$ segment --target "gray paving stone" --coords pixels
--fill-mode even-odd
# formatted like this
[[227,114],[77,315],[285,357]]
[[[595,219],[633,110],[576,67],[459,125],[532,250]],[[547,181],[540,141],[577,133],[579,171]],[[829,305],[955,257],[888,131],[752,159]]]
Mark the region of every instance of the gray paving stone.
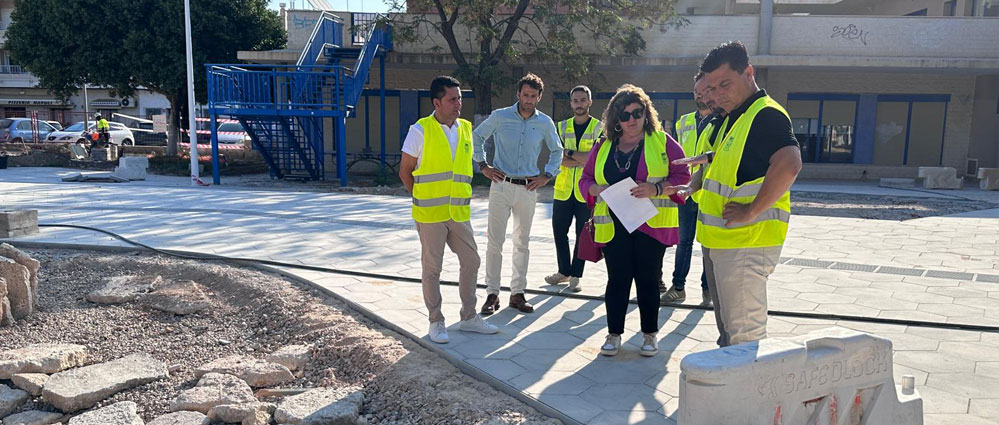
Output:
[[630,410],[657,411],[674,396],[661,392],[650,386],[643,384],[599,384],[591,387],[579,395],[581,398],[597,405],[606,410]]
[[528,370],[516,363],[510,360],[502,359],[468,359],[466,362],[487,373],[501,380],[506,381],[516,377]]
[[528,371],[507,382],[515,388],[533,395],[578,395],[595,384],[595,382],[581,375],[571,372],[541,371]]

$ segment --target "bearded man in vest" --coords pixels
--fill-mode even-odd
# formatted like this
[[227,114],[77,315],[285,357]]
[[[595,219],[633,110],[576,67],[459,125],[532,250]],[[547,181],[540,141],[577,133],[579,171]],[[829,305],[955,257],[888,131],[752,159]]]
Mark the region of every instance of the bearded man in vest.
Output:
[[675,161],[684,164],[708,164],[693,176],[691,186],[677,193],[693,195],[699,206],[696,236],[702,246],[704,264],[720,335],[718,342],[721,347],[764,339],[767,335],[767,280],[777,265],[786,236],[790,215],[790,188],[802,168],[801,153],[786,110],[756,85],[755,72],[742,42],[732,41],[720,45],[707,54],[699,69],[705,73],[706,90],[717,105],[727,113],[712,142],[713,150],[697,157]]
[[603,123],[590,115],[590,108],[593,104],[591,91],[588,87],[581,85],[573,88],[570,92],[570,103],[574,116],[560,122],[556,126],[564,149],[560,169],[554,184],[552,225],[556,251],[558,271],[545,278],[546,283],[553,285],[568,282],[568,289],[573,292],[581,292],[579,281],[582,276],[585,261],[578,258],[578,244],[570,251],[568,233],[571,223],[575,220],[575,240],[577,244],[585,222],[589,219],[590,211],[583,193],[579,190],[579,182],[582,175],[582,171],[594,142],[602,135]]
[[448,343],[449,339],[441,310],[440,276],[443,264],[445,244],[459,257],[459,283],[458,290],[461,303],[459,330],[489,334],[499,332],[497,327],[484,321],[476,312],[476,282],[480,261],[470,222],[470,211],[473,149],[471,123],[459,117],[462,105],[460,83],[451,76],[440,76],[433,80],[430,88],[434,110],[432,115],[421,119],[411,127],[403,144],[399,176],[413,197],[412,214],[421,243],[422,285],[425,304],[428,310],[430,323],[429,338],[435,343]]

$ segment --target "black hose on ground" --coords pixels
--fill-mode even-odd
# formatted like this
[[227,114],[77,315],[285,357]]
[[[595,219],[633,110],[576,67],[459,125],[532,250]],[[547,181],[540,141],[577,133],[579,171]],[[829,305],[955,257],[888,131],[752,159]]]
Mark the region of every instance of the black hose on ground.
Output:
[[[255,263],[278,267],[291,268],[319,272],[406,282],[420,283],[421,279],[408,277],[325,267],[313,266],[268,260],[222,256],[213,254],[194,253],[183,251],[159,249],[130,239],[110,231],[95,227],[69,224],[39,224],[39,227],[79,229],[101,233],[135,246],[164,255],[184,259],[217,261],[231,263]],[[815,319],[833,321],[845,321],[883,324],[966,331],[991,332],[999,332],[999,326],[993,326],[953,323],[946,323],[912,320],[818,313],[775,310],[768,310],[768,315],[776,317],[789,317]],[[525,293],[594,301],[603,301],[603,297],[598,296],[530,289],[525,289]],[[668,304],[665,307],[690,310],[713,310],[712,308],[698,305]],[[441,280],[441,285],[458,286],[457,282]],[[485,288],[485,285],[479,284],[478,288]]]

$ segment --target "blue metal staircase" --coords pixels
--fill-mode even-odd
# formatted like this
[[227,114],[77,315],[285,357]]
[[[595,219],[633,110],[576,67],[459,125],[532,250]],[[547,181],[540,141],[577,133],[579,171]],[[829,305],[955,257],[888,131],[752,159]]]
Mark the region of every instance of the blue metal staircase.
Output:
[[[346,185],[346,119],[358,103],[372,64],[376,58],[384,59],[385,54],[392,50],[391,27],[383,23],[375,24],[362,48],[343,47],[343,25],[338,17],[324,12],[318,21],[309,40],[295,65],[234,65],[206,64],[209,109],[212,127],[213,178],[219,184],[216,116],[226,115],[238,120],[246,130],[255,149],[263,156],[273,177],[324,180],[327,155],[333,155],[341,185]],[[332,136],[334,152],[326,153],[326,138]],[[341,62],[353,60],[351,68]]]

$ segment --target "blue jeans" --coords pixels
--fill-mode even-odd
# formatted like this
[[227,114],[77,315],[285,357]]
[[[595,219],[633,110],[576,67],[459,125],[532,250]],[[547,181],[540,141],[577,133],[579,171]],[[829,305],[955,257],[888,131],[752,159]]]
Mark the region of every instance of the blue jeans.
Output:
[[[676,248],[672,284],[678,290],[684,290],[686,278],[689,272],[695,236],[698,211],[698,204],[689,198],[686,203],[678,207],[679,235],[679,242]],[[702,290],[707,290],[708,286],[706,276],[703,271],[700,278]]]

